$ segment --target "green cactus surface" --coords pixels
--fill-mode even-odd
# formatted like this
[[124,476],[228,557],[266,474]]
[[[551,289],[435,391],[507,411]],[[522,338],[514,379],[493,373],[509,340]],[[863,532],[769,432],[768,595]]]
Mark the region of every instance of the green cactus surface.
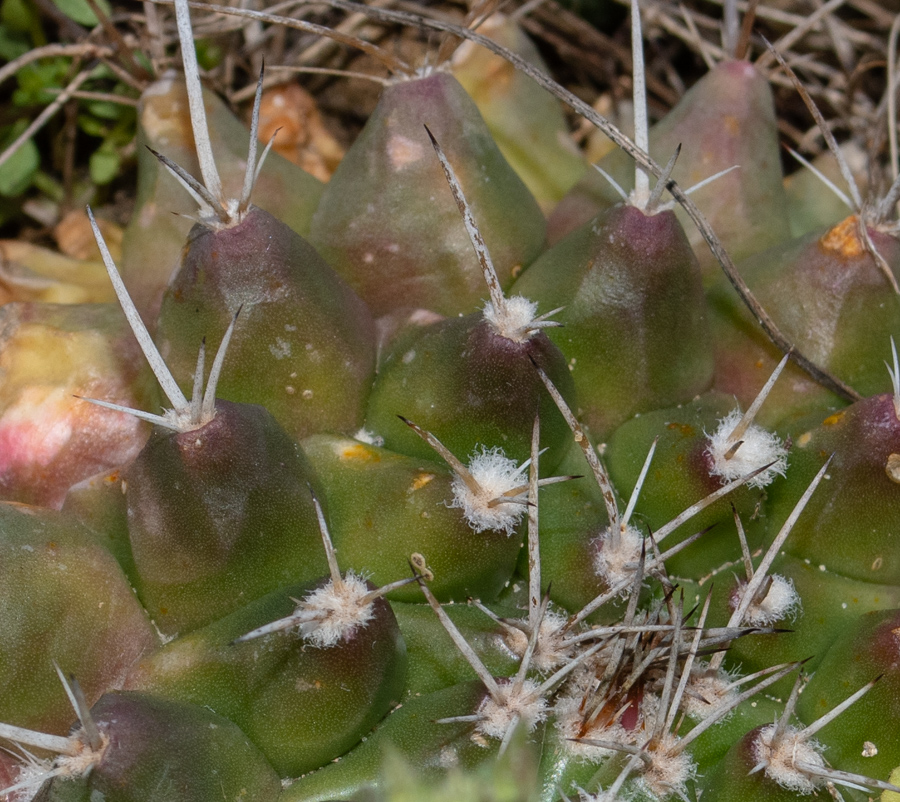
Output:
[[[3,255],[0,355],[0,802],[768,802],[900,800],[900,180],[889,153],[896,136],[897,10],[889,2],[815,11],[763,0],[744,16],[727,0],[722,21],[661,3],[472,3],[464,20],[455,5],[332,2],[326,13],[304,4],[217,6],[147,3],[135,30],[91,0],[97,26],[76,59],[124,59],[119,50],[147,46],[99,77],[132,75],[137,105],[136,204],[120,242],[89,205],[83,230],[99,253],[30,269]],[[307,121],[336,100],[329,87],[371,78],[332,178],[324,184],[290,160],[300,146],[285,64],[261,66],[268,56],[314,72]],[[635,118],[631,137],[600,115],[614,95],[587,104],[582,77],[606,64],[600,43],[626,62]],[[826,185],[784,175],[778,136],[812,142],[817,124],[831,156],[818,156]],[[0,6],[0,50],[29,32],[31,1]],[[227,100],[252,102],[247,128],[203,77],[251,75]],[[594,59],[567,73],[557,55],[580,41]],[[218,53],[219,29],[257,49]],[[23,51],[18,68],[75,51]],[[103,100],[75,85],[57,105]],[[585,20],[624,18],[614,38]],[[353,47],[365,53],[351,68],[330,58]],[[846,110],[845,122],[826,120],[817,104]],[[640,14],[653,14],[646,61]],[[798,27],[778,38],[769,29],[788,20]],[[89,197],[70,183],[58,195]]]

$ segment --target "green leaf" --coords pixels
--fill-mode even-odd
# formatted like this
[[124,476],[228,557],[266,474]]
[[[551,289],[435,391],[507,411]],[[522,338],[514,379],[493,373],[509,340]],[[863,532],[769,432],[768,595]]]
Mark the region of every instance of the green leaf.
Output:
[[88,135],[106,139],[109,127],[108,123],[86,114],[78,114],[78,127]]
[[69,59],[63,58],[52,58],[29,64],[18,71],[16,77],[19,87],[13,92],[13,102],[15,106],[45,105],[51,102],[57,96],[45,90],[62,88],[71,64]]
[[26,33],[31,31],[33,27],[39,20],[36,12],[31,5],[22,0],[3,0],[0,4],[0,21],[7,28],[12,31]]
[[12,31],[7,26],[0,26],[0,60],[11,61],[27,52],[31,47],[27,37],[20,33]]
[[116,178],[119,172],[121,161],[119,153],[114,149],[103,144],[91,156],[89,161],[90,175],[95,184],[100,185],[106,184]]
[[[33,177],[40,165],[40,155],[37,147],[32,140],[28,140],[4,163],[0,167],[0,195],[7,197],[14,197],[20,195],[31,185]],[[27,121],[22,120],[11,128],[3,139],[2,153],[27,126]]]
[[[54,5],[63,13],[71,19],[78,23],[86,26],[93,27],[97,25],[99,21],[86,0],[53,0]],[[106,16],[111,15],[111,9],[108,0],[96,0],[98,6]]]
[[88,113],[100,119],[107,120],[118,120],[122,113],[123,107],[119,104],[108,101],[90,101],[86,106]]

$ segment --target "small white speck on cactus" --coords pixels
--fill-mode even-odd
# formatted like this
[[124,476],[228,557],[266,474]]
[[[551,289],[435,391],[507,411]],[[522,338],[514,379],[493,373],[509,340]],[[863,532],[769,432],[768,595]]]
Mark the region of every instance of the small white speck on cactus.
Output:
[[717,429],[709,438],[707,453],[712,463],[710,473],[728,482],[755,471],[761,471],[748,482],[749,487],[763,488],[772,482],[777,475],[784,476],[787,468],[787,450],[781,440],[774,434],[753,423],[756,416],[790,358],[788,353],[782,359],[745,413],[741,414],[740,409],[734,409],[720,421]]
[[468,465],[468,471],[479,487],[476,491],[461,476],[455,476],[451,486],[455,496],[448,506],[461,509],[466,521],[475,532],[499,531],[510,537],[521,520],[527,507],[518,496],[522,491],[523,470],[527,467],[527,463],[520,466],[498,447],[490,448],[482,447],[481,452],[473,455]]
[[[746,625],[757,626],[764,626],[771,625],[777,622],[792,619],[800,612],[802,606],[800,597],[792,580],[777,574],[771,574],[768,578],[767,587],[760,588],[765,592],[758,593],[745,612],[742,623]],[[742,582],[734,596],[735,608],[740,602],[745,586]]]
[[[727,481],[734,480],[766,465],[770,466],[751,480],[748,485],[755,488],[763,488],[770,484],[777,476],[784,476],[787,468],[787,450],[779,437],[757,425],[750,425],[745,431],[741,440],[732,440],[732,434],[742,418],[741,410],[735,409],[721,420],[715,432],[709,436],[708,454],[712,463],[711,474]],[[735,443],[741,443],[735,451]]]
[[[609,529],[599,538],[593,564],[595,572],[609,587],[619,586],[633,577],[640,560],[643,541],[643,534],[630,523],[618,528],[618,537],[613,538]],[[630,593],[629,588],[623,587],[620,594],[624,596]]]

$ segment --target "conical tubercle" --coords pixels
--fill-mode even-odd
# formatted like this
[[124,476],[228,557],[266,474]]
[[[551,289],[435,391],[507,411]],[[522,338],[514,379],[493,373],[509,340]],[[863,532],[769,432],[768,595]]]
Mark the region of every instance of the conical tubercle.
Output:
[[[631,0],[631,21],[632,69],[635,145],[644,152],[649,154],[649,122],[647,106],[646,74],[639,0]],[[662,197],[669,183],[681,150],[679,143],[651,191],[649,173],[639,164],[635,165],[635,189],[627,196],[617,182],[599,166],[594,166],[607,180],[626,202],[649,216],[672,209],[675,203],[674,199],[663,202]],[[691,194],[739,166],[734,165],[703,180],[686,190],[684,194]]]
[[114,262],[90,207],[87,212],[100,253],[116,295],[128,323],[149,365],[172,407],[161,415],[135,410],[106,401],[84,398],[83,400],[112,410],[124,412],[176,432],[187,432],[204,426],[215,417],[215,391],[240,310],[235,314],[218,348],[204,391],[202,378],[205,362],[205,341],[201,346],[193,383],[194,391],[191,400],[187,399],[179,387],[154,342],[129,294]]
[[505,297],[495,268],[470,206],[467,201],[455,172],[439,143],[426,124],[425,129],[433,146],[462,217],[468,235],[479,262],[489,291],[490,299],[485,305],[484,316],[498,334],[515,342],[525,342],[542,329],[562,325],[549,319],[561,309],[556,309],[542,315],[537,316],[537,304],[521,296]]
[[778,721],[763,728],[752,743],[753,756],[757,762],[749,774],[763,771],[768,778],[782,787],[804,794],[812,794],[819,788],[837,785],[870,793],[874,790],[900,792],[900,788],[890,783],[859,774],[832,769],[822,757],[826,746],[812,738],[816,733],[837,718],[876,684],[881,679],[879,675],[845,699],[834,708],[803,729],[798,729],[789,723],[795,708],[804,677],[798,677],[781,717]]
[[249,148],[244,180],[240,197],[228,197],[224,190],[213,152],[203,98],[203,93],[193,36],[188,0],[176,0],[175,4],[177,28],[181,47],[192,130],[202,179],[202,183],[162,154],[150,150],[194,199],[198,205],[197,221],[213,229],[230,228],[240,223],[249,209],[252,191],[261,168],[274,140],[273,135],[257,163],[257,157],[260,104],[263,86],[264,68],[260,71],[252,115]]
[[370,590],[364,577],[350,570],[342,575],[338,565],[336,552],[319,499],[310,488],[329,569],[330,578],[326,583],[296,602],[296,607],[292,614],[257,628],[236,639],[233,644],[246,642],[277,632],[295,628],[301,637],[316,648],[333,648],[358,628],[366,626],[374,617],[373,602],[396,589],[418,580],[416,576],[390,583],[374,590]]
[[[848,161],[838,145],[834,135],[821,112],[799,78],[775,47],[763,37],[769,53],[774,57],[790,79],[813,117],[838,165],[840,171],[850,193],[849,199],[816,171],[813,172],[823,179],[842,200],[850,205],[858,219],[858,232],[860,240],[895,293],[900,295],[900,287],[892,269],[883,256],[877,249],[869,233],[868,225],[882,226],[892,210],[900,191],[900,182],[895,181],[885,197],[878,203],[865,203]],[[895,224],[886,227],[896,228]]]

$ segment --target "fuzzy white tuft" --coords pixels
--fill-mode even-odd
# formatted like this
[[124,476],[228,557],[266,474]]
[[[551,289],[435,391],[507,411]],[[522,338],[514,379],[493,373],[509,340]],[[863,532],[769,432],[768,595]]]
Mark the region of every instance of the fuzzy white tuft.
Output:
[[[618,544],[614,544],[609,528],[595,541],[594,569],[596,574],[605,582],[608,587],[613,587],[625,580],[632,579],[640,560],[643,538],[641,532],[632,525],[626,525],[619,533]],[[622,595],[630,594],[630,588],[623,590]]]
[[499,309],[492,302],[486,302],[484,309],[484,317],[501,336],[516,342],[523,342],[529,339],[540,327],[535,327],[537,307],[537,303],[520,296],[508,297]]
[[771,467],[756,476],[747,485],[760,489],[771,483],[777,475],[784,476],[787,468],[787,450],[779,437],[752,423],[740,439],[742,443],[729,459],[725,456],[734,446],[729,437],[743,417],[739,409],[735,409],[719,421],[718,429],[713,434],[708,436],[709,444],[706,451],[712,462],[710,473],[728,482],[738,479],[772,462]]
[[582,742],[575,739],[591,739],[629,745],[635,742],[634,736],[618,723],[585,729],[584,722],[585,717],[584,696],[580,694],[561,696],[554,705],[554,718],[560,744],[567,753],[585,762],[599,763],[617,753],[614,750]]
[[0,790],[0,796],[6,802],[30,802],[35,798],[46,781],[55,777],[66,780],[85,776],[102,761],[110,740],[108,734],[100,733],[100,746],[95,750],[88,744],[83,729],[78,729],[69,739],[71,754],[58,754],[54,759],[38,758],[22,747],[23,760],[13,785]]
[[[542,675],[549,674],[568,662],[573,656],[573,646],[564,643],[563,629],[568,619],[562,614],[548,610],[544,614],[539,627],[539,632],[536,645],[531,657],[530,667]],[[512,629],[502,636],[510,652],[520,659],[525,655],[528,645],[528,636],[522,629]]]
[[349,570],[337,586],[331,581],[306,596],[297,611],[311,616],[311,620],[306,620],[299,624],[299,633],[313,645],[322,648],[332,647],[358,627],[363,627],[373,618],[372,601],[364,602],[363,598],[369,593],[369,588],[363,579]]
[[664,733],[655,748],[647,750],[646,754],[650,756],[650,761],[639,780],[639,784],[648,790],[653,799],[662,800],[674,795],[687,800],[687,783],[697,776],[697,767],[688,753],[677,749],[678,737],[669,733]]
[[469,472],[479,487],[477,494],[458,475],[451,484],[455,496],[448,506],[462,509],[466,521],[473,530],[478,533],[489,530],[502,532],[508,536],[512,534],[526,511],[526,506],[520,503],[502,502],[491,506],[491,503],[509,491],[521,486],[523,470],[498,447],[488,449],[482,446],[482,451],[473,455],[468,466]]
[[[802,606],[800,597],[794,586],[793,580],[777,574],[772,574],[770,586],[766,595],[761,601],[751,603],[742,620],[742,624],[754,626],[767,626],[783,620],[792,618],[800,612]],[[741,583],[731,598],[739,603],[742,591],[746,587],[745,583]],[[733,606],[737,610],[737,603]]]
[[761,730],[752,744],[753,755],[757,763],[765,766],[765,775],[783,788],[803,794],[812,794],[819,785],[814,776],[797,767],[799,763],[819,768],[825,769],[825,762],[821,754],[825,746],[814,740],[810,740],[800,737],[800,732],[789,725],[779,739],[774,739],[778,724],[771,724]]
[[722,708],[732,708],[739,692],[732,686],[734,679],[720,668],[714,675],[709,673],[708,664],[698,662],[695,666],[687,685],[682,705],[686,715],[695,720],[701,721],[719,713]]
[[512,679],[499,684],[501,699],[497,701],[490,696],[484,698],[477,711],[482,720],[478,722],[476,728],[482,735],[499,740],[506,738],[511,728],[521,723],[529,733],[542,721],[546,718],[548,708],[546,699],[537,693],[539,686],[531,680],[525,680],[519,685]]

